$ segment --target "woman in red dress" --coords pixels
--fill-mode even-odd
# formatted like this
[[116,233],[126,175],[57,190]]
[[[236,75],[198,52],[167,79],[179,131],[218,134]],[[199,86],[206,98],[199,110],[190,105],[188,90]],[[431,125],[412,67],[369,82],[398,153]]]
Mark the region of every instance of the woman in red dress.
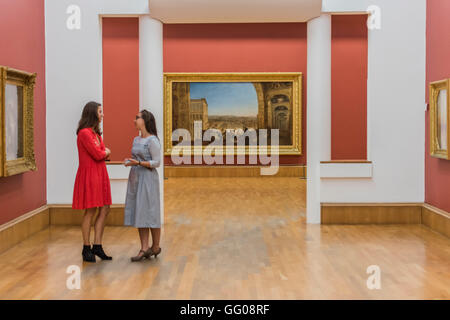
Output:
[[[72,209],[78,209],[85,210],[82,225],[82,232],[84,244],[82,252],[83,260],[90,262],[95,262],[95,255],[99,256],[102,260],[110,260],[113,258],[106,255],[101,245],[103,232],[106,218],[109,212],[111,203],[111,194],[110,183],[105,161],[109,156],[111,151],[105,147],[101,136],[100,125],[103,119],[103,111],[101,105],[95,102],[90,102],[84,107],[77,131],[77,143],[79,159],[79,166],[75,180]],[[90,238],[91,221],[96,212],[99,207],[99,213],[95,221],[94,229],[95,231],[93,247],[91,249]]]

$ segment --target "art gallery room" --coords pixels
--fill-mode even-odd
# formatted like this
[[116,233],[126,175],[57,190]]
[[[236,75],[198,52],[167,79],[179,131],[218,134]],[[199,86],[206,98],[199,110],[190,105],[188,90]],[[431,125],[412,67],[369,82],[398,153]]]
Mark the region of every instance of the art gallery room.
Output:
[[450,0],[130,0],[0,0],[0,130],[0,300],[242,300],[450,300],[450,18]]

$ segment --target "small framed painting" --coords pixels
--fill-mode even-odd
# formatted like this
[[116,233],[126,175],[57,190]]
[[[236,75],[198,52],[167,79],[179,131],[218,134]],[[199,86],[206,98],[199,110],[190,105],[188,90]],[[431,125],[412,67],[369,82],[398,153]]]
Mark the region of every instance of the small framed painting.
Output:
[[430,119],[429,117],[430,125],[430,152],[432,156],[444,159],[450,159],[449,155],[448,146],[450,139],[450,132],[449,128],[450,116],[450,92],[449,87],[450,79],[430,83]]
[[9,176],[22,173],[36,169],[34,150],[33,121],[34,99],[34,90],[36,74],[26,72],[0,66],[0,124],[1,128],[0,133],[0,176]]

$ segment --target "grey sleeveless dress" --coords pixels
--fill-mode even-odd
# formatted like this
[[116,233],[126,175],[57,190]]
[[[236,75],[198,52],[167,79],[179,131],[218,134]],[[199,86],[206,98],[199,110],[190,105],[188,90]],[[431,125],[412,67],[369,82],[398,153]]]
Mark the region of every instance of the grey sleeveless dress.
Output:
[[156,168],[160,166],[160,152],[161,148],[159,140],[156,136],[150,136],[146,138],[142,138],[139,136],[133,140],[132,154],[132,158],[137,160],[150,162],[151,168],[139,166],[132,166],[130,170],[128,182],[125,206],[124,221],[124,226],[133,226],[137,228],[161,228],[160,211],[160,201],[159,176]]

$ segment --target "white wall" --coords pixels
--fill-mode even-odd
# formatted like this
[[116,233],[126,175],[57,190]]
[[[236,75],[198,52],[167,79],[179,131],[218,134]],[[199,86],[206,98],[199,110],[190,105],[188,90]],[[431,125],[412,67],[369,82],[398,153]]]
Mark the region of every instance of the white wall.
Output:
[[[423,202],[424,198],[425,104],[426,0],[323,0],[323,11],[330,12],[357,11],[364,12],[370,4],[381,7],[381,30],[369,30],[368,93],[368,160],[373,160],[373,177],[368,179],[321,179],[320,202]],[[315,112],[309,108],[307,112]]]
[[[131,1],[115,0],[46,0],[45,4],[46,28],[46,50],[47,130],[47,200],[49,204],[72,204],[73,186],[78,165],[78,158],[75,132],[82,109],[87,101],[94,100],[102,103],[102,49],[101,20],[99,15],[131,15],[148,14],[148,0],[135,0]],[[66,21],[69,16],[66,12],[67,8],[72,4],[80,6],[81,12],[81,30],[69,30],[66,26]],[[125,196],[124,189],[127,180],[116,180],[111,181],[113,203],[123,203]],[[109,172],[120,178],[125,173],[117,167],[118,173]],[[108,110],[105,110],[105,117],[108,117]]]
[[323,14],[319,17],[308,21],[307,26],[307,67],[308,71],[307,84],[307,184],[307,192],[306,215],[308,223],[320,223],[320,190],[321,186],[320,173],[320,161],[325,158],[330,158],[331,150],[331,37],[331,15]]

